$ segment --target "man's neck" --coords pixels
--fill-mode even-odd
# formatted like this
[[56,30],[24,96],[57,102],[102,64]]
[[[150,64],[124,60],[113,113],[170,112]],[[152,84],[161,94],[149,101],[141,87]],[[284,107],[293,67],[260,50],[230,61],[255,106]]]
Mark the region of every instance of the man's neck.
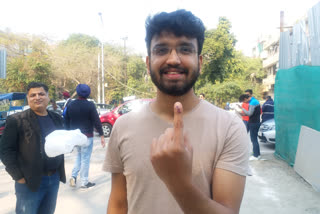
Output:
[[190,91],[185,94],[181,96],[172,96],[165,94],[162,92],[158,90],[156,99],[152,104],[151,102],[151,107],[152,111],[159,115],[162,118],[167,121],[172,121],[173,119],[174,109],[173,107],[175,102],[179,102],[182,104],[183,108],[183,113],[185,114],[191,111],[200,101],[200,100],[194,93],[192,89]]

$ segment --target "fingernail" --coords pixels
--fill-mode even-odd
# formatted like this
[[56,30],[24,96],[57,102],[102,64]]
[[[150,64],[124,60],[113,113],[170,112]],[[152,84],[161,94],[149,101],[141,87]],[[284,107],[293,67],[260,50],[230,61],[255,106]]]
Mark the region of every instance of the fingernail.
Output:
[[181,111],[178,105],[176,107],[177,112],[180,113],[181,113]]

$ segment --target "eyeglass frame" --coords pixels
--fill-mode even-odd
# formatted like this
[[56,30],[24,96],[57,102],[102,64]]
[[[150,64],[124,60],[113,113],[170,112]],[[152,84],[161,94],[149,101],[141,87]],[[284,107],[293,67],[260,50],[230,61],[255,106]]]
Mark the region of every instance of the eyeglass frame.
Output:
[[[174,47],[169,47],[168,45],[164,44],[158,44],[153,47],[151,52],[152,54],[153,55],[157,57],[168,57],[172,54],[172,50],[174,49],[176,53],[180,58],[183,57],[189,57],[194,55],[198,53],[196,50],[196,49],[192,43],[184,43],[172,48]],[[182,50],[185,48],[189,49],[191,50]],[[165,51],[163,52],[161,54],[161,51]]]

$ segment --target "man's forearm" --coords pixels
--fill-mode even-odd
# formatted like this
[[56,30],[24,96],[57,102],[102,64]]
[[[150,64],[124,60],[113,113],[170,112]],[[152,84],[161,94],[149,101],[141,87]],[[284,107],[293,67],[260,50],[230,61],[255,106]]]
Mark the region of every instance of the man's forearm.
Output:
[[168,188],[171,193],[174,197],[185,214],[195,214],[193,213],[202,214],[235,214],[239,212],[233,210],[230,208],[226,207],[219,203],[206,196],[192,184],[191,183],[189,184],[185,184],[175,185],[171,187],[168,186]]
[[112,202],[112,198],[109,202],[107,210],[107,214],[127,214],[127,204],[125,203],[117,203],[113,201]]

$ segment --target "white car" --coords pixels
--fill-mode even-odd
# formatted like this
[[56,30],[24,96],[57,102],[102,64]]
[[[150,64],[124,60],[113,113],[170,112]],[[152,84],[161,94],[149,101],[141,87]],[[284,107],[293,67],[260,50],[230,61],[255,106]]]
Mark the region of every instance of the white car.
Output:
[[273,119],[271,119],[266,121],[261,124],[258,133],[258,137],[260,141],[260,142],[267,143],[275,143],[276,130],[275,129],[275,120]]

